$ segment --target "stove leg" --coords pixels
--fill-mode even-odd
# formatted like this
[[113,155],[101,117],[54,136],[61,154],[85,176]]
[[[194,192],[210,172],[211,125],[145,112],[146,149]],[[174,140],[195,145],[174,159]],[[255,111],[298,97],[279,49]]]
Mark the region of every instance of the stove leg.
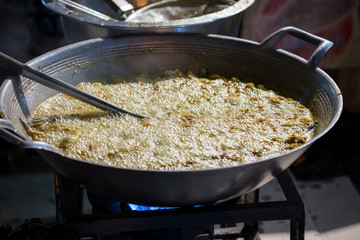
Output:
[[[244,237],[244,240],[260,240],[260,235],[259,237],[258,229],[259,223],[257,222],[252,222],[250,223],[246,222],[241,232],[241,233]],[[245,203],[259,203],[259,189],[258,189],[254,191],[246,194],[244,199]]]
[[280,174],[278,176],[279,183],[284,193],[287,200],[294,210],[292,211],[293,215],[290,221],[290,240],[304,240],[305,230],[305,209],[303,201],[291,176],[289,170],[285,170]]
[[77,185],[73,183],[68,179],[58,173],[55,173],[56,208],[57,220],[57,225],[62,225],[69,221],[74,216],[80,216],[82,213],[83,196],[83,192],[82,188]]
[[[241,232],[241,236],[245,239],[243,240],[260,240],[260,235],[259,235],[257,227],[255,229],[254,226],[251,224],[245,224]],[[257,223],[256,224],[257,226]]]
[[290,240],[304,240],[305,225],[304,220],[305,219],[291,219],[290,222]]

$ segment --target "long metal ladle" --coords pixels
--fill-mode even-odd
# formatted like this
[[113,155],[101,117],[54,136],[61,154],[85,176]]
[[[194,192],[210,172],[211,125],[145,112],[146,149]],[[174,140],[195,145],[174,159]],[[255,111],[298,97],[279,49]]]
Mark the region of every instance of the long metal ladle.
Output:
[[108,102],[88,93],[77,88],[67,83],[50,76],[34,69],[5,54],[0,51],[0,68],[7,73],[14,75],[21,75],[37,82],[41,84],[65,94],[79,100],[94,106],[103,110],[123,114],[127,114],[137,118],[142,119],[146,117],[124,110],[120,108],[115,105]]

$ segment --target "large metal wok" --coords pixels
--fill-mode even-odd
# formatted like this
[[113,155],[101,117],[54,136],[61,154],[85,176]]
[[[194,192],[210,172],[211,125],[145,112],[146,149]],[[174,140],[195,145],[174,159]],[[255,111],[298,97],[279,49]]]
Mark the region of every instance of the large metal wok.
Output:
[[[153,73],[178,68],[184,71],[191,70],[195,72],[204,67],[211,72],[229,76],[237,76],[243,80],[261,83],[301,102],[311,109],[316,122],[315,137],[304,145],[281,155],[256,162],[232,167],[194,171],[157,171],[126,169],[106,166],[66,157],[53,147],[44,143],[30,140],[19,119],[31,122],[31,115],[42,101],[54,95],[55,91],[27,79],[12,76],[3,83],[0,93],[0,110],[2,114],[0,133],[1,136],[19,147],[37,150],[41,155],[54,169],[90,191],[111,199],[146,205],[184,206],[219,202],[236,197],[262,186],[288,167],[312,144],[326,133],[338,121],[342,108],[342,96],[334,81],[324,72],[317,67],[322,57],[331,46],[330,42],[294,28],[289,27],[276,32],[260,44],[242,39],[215,35],[175,34],[149,34],[124,36],[112,38],[89,40],[64,47],[41,56],[27,63],[30,66],[72,84],[84,81],[94,82],[102,79],[146,73]],[[309,61],[273,47],[288,33],[318,46]]]

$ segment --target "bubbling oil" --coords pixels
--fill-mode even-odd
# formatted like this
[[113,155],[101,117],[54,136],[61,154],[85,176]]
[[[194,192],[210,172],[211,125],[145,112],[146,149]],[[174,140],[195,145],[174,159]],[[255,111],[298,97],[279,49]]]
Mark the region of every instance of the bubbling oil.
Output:
[[35,112],[33,121],[28,132],[33,139],[46,142],[60,149],[65,156],[117,167],[159,170],[192,170],[236,166],[240,164],[257,161],[283,153],[299,146],[312,138],[314,122],[310,110],[299,102],[282,96],[260,84],[256,85],[252,83],[240,81],[237,77],[226,77],[214,74],[203,77],[196,76],[191,72],[184,74],[177,69],[155,76],[140,75],[132,80],[115,79],[105,83],[79,83],[77,87],[127,110],[148,117],[144,120],[106,112],[62,94],[58,94],[42,103]]

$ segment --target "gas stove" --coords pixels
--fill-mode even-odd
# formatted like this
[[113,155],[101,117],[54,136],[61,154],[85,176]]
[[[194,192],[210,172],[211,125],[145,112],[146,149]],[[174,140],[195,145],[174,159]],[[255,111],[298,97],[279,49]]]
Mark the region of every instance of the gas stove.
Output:
[[30,219],[14,229],[7,225],[0,225],[0,239],[12,240],[25,239],[33,240],[92,239],[140,240],[170,240],[183,240],[193,239],[197,240],[208,239],[234,239],[257,240],[261,239],[259,232],[259,222],[279,220],[290,220],[289,236],[291,240],[304,240],[305,216],[303,202],[288,170],[287,169],[276,177],[286,200],[276,201],[259,201],[259,195],[261,188],[232,200],[210,205],[186,207],[151,207],[104,199],[99,195],[87,192],[87,197],[91,205],[91,213],[83,213],[84,189],[58,173],[55,174],[57,223],[51,226],[42,223],[40,219]]
[[82,214],[83,191],[81,187],[73,183],[68,179],[59,174],[56,175],[57,223],[57,228],[63,239],[78,239],[82,238],[99,239],[173,239],[234,239],[238,238],[249,239],[260,239],[258,224],[263,221],[284,220],[290,220],[289,236],[291,240],[299,240],[304,239],[305,214],[303,202],[287,169],[276,177],[287,200],[281,201],[259,202],[259,195],[260,188],[239,198],[219,204],[201,206],[173,208],[159,207],[149,207],[114,201],[106,200],[92,193],[88,193],[88,198],[92,205],[92,214]]

